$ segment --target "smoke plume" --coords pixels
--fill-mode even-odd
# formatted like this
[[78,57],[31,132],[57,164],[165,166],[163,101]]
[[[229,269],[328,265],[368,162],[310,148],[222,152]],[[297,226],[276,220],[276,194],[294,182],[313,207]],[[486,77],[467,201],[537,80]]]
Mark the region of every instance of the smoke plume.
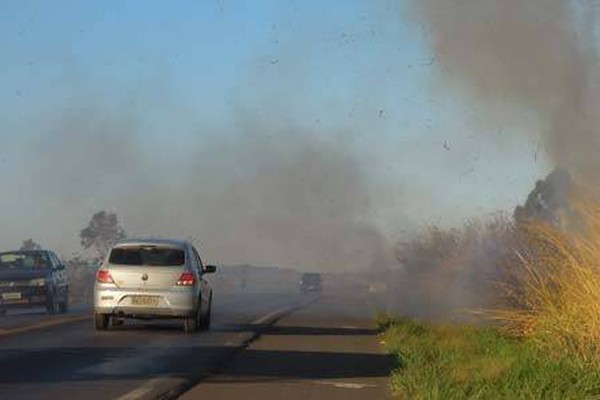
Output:
[[548,155],[556,166],[563,167],[589,180],[599,175],[600,165],[597,155],[600,148],[600,120],[596,111],[600,103],[598,96],[598,58],[594,36],[596,10],[592,1],[540,0],[420,0],[413,3],[432,48],[445,84],[465,89],[479,101],[485,102],[492,112],[509,108],[535,113],[541,132],[527,132],[534,138],[540,133]]
[[[41,236],[70,231],[74,241],[93,213],[105,209],[116,213],[127,231],[133,236],[186,237],[193,239],[207,259],[222,263],[251,263],[320,271],[353,270],[385,265],[383,238],[375,227],[365,220],[369,210],[368,179],[359,156],[353,149],[326,132],[317,132],[291,121],[258,121],[241,112],[235,127],[221,135],[212,133],[188,137],[188,152],[179,151],[167,140],[163,146],[148,145],[134,117],[126,113],[109,112],[99,105],[91,108],[67,108],[56,122],[47,126],[30,156],[32,172],[29,190],[37,197],[43,193],[51,200],[37,206],[46,207],[37,234]],[[56,216],[62,216],[60,227],[50,232],[42,232],[44,226],[56,226]]]

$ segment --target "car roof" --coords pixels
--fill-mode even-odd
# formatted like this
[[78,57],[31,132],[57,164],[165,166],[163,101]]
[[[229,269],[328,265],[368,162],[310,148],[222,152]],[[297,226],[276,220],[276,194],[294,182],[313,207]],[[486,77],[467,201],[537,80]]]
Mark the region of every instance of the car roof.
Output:
[[38,249],[34,250],[17,250],[5,251],[1,251],[0,254],[7,254],[22,253],[26,254],[41,253],[49,253],[52,251],[45,249]]
[[141,246],[163,246],[184,249],[188,246],[188,242],[184,240],[174,239],[152,238],[134,238],[130,239],[124,239],[116,243],[113,247]]

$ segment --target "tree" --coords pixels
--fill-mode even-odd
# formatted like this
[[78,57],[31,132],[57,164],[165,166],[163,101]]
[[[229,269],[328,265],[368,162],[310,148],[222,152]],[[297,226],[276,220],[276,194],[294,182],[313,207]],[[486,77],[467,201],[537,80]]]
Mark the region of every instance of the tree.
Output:
[[41,250],[42,248],[43,247],[33,240],[34,239],[29,238],[29,239],[23,241],[21,246],[20,249],[22,251],[26,251]]
[[514,212],[514,218],[518,222],[530,219],[536,219],[545,221],[559,227],[563,226],[564,218],[572,213],[570,201],[571,195],[574,189],[574,184],[570,175],[566,170],[557,169],[552,172],[543,180],[537,181],[534,188],[529,194],[525,203],[523,206],[517,206]]
[[87,227],[80,232],[81,245],[86,249],[94,249],[101,259],[116,242],[126,237],[125,231],[119,224],[117,215],[103,210],[94,214]]

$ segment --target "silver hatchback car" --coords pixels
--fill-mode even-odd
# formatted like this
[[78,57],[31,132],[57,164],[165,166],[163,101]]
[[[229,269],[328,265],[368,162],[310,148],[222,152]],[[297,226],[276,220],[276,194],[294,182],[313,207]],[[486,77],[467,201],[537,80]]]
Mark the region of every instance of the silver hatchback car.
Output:
[[111,249],[97,272],[94,294],[95,329],[102,330],[121,323],[126,318],[148,319],[165,318],[173,318],[182,319],[185,333],[193,332],[198,329],[208,329],[210,325],[212,300],[212,289],[204,275],[217,271],[215,266],[204,265],[196,249],[189,243],[184,241],[157,239],[132,239],[119,242]]

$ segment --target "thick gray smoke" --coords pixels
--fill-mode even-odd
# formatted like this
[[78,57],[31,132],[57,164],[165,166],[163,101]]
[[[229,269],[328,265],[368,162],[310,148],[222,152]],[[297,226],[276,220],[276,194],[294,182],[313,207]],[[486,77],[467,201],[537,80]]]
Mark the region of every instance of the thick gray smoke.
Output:
[[[290,121],[283,123],[259,122],[245,116],[240,117],[236,128],[222,134],[209,133],[188,138],[188,152],[173,151],[174,141],[165,140],[163,145],[147,144],[139,127],[126,113],[101,111],[103,106],[85,108],[70,108],[42,134],[34,152],[29,154],[34,172],[31,190],[38,195],[45,193],[48,199],[39,207],[47,207],[42,226],[60,218],[60,231],[73,237],[86,225],[92,213],[105,208],[116,212],[130,234],[142,236],[172,236],[193,238],[209,260],[224,263],[254,263],[310,270],[337,271],[370,268],[385,263],[384,244],[378,231],[365,220],[369,210],[367,178],[357,152],[326,132],[313,132]],[[56,235],[56,231],[46,232],[51,237]]]
[[212,235],[222,239],[209,246],[221,254],[240,252],[253,260],[320,270],[340,270],[370,267],[377,260],[381,239],[376,230],[363,220],[368,213],[367,180],[357,156],[342,144],[318,138],[310,132],[290,126],[283,131],[259,124],[239,133],[232,139],[220,141],[207,149],[200,149],[197,164],[193,167],[199,172],[193,181],[200,190],[195,193],[195,201],[204,216],[203,222],[209,229],[202,241],[208,242]]
[[[97,211],[115,212],[129,236],[168,236],[193,238],[209,261],[222,264],[245,263],[337,272],[385,266],[387,242],[374,223],[387,219],[370,196],[375,178],[370,138],[385,132],[386,85],[370,83],[387,81],[384,64],[372,66],[373,57],[384,59],[388,54],[382,51],[363,60],[354,60],[358,48],[378,44],[373,23],[342,18],[319,33],[306,31],[312,20],[304,20],[294,6],[282,6],[282,23],[274,24],[266,39],[243,42],[245,34],[233,35],[241,41],[240,64],[218,75],[218,85],[208,85],[202,96],[188,96],[185,90],[198,90],[195,84],[178,89],[178,82],[197,78],[192,75],[172,77],[159,66],[138,66],[152,77],[134,77],[123,86],[117,80],[110,82],[113,71],[106,71],[106,81],[94,72],[66,75],[61,88],[69,87],[40,113],[31,110],[23,120],[27,136],[15,153],[24,161],[14,175],[21,178],[9,204],[17,204],[20,215],[10,216],[16,231],[4,233],[0,238],[7,246],[31,236],[46,246],[55,247],[66,257],[80,249],[78,235]],[[204,55],[201,45],[194,47],[190,38],[190,51],[215,70],[226,69],[218,55]],[[395,216],[403,214],[402,206],[393,205]],[[199,82],[210,83],[211,77],[202,76]],[[158,52],[155,59],[172,57]],[[97,67],[101,69],[104,62],[98,55]],[[132,61],[125,57],[124,70]],[[393,181],[394,190],[402,184]]]
[[[456,99],[456,94],[466,94],[468,103],[478,110],[485,110],[485,130],[494,132],[500,130],[524,132],[522,143],[541,140],[551,165],[564,168],[595,184],[600,172],[600,118],[596,111],[600,103],[598,96],[598,57],[594,35],[595,11],[592,2],[564,0],[413,0],[410,4],[430,48],[440,78],[437,82]],[[396,280],[389,280],[398,286],[392,293],[402,293],[398,299],[392,298],[392,308],[397,312],[435,318],[464,317],[469,316],[468,310],[492,307],[497,300],[495,283],[502,278],[502,265],[515,247],[512,218],[501,216],[493,220],[475,221],[460,229],[446,230],[434,229],[399,248],[399,260],[403,266]],[[553,219],[558,208],[564,207],[564,194],[570,185],[561,172],[555,172],[545,181],[539,182],[524,207],[517,208],[517,217],[524,215]]]
[[[412,3],[423,25],[426,37],[433,48],[435,60],[439,63],[443,83],[465,89],[479,101],[484,100],[492,112],[514,108],[535,114],[539,121],[543,143],[554,165],[569,169],[588,179],[597,177],[600,170],[598,155],[600,148],[600,119],[597,109],[600,104],[598,96],[598,62],[596,42],[594,36],[596,10],[593,1],[540,0],[419,0]],[[539,136],[539,132],[530,132],[532,137]],[[504,125],[512,125],[514,121],[507,120]]]

